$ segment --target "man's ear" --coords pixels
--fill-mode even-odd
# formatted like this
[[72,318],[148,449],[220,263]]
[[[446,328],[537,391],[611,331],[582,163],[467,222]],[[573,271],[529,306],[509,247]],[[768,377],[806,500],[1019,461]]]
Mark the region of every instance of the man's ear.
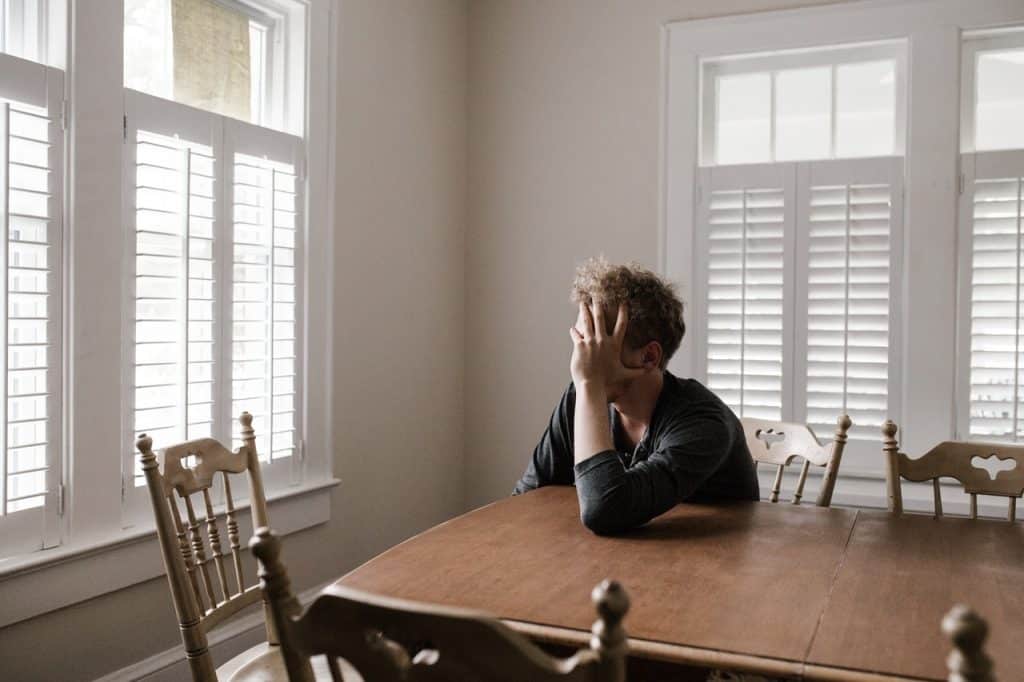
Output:
[[650,341],[643,347],[642,352],[641,361],[644,368],[660,368],[663,356],[663,350],[659,342],[655,341]]

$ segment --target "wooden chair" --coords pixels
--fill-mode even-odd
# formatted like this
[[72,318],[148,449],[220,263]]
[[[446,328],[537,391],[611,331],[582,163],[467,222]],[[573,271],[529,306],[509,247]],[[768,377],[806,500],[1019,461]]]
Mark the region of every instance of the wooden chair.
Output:
[[988,634],[988,624],[966,605],[955,605],[944,618],[941,625],[943,631],[951,640],[954,646],[947,658],[947,665],[949,672],[948,682],[995,682],[992,661],[984,650],[984,644]]
[[[265,644],[245,652],[215,671],[207,643],[207,632],[244,608],[261,601],[261,591],[255,581],[247,589],[229,474],[248,472],[251,513],[254,527],[266,526],[268,519],[251,415],[244,411],[240,417],[243,445],[234,453],[212,438],[198,439],[170,446],[156,452],[152,450],[152,439],[143,433],[138,439],[137,445],[156,520],[158,538],[187,657],[194,680],[201,682],[214,681],[250,658],[269,651]],[[218,473],[222,475],[225,501],[224,522],[228,544],[226,549],[222,543],[218,521],[213,508],[210,490]],[[269,613],[265,608],[268,642],[276,642]],[[176,496],[184,505],[187,518],[183,519]],[[194,457],[193,466],[185,466],[187,457]],[[194,506],[192,496],[200,498]],[[206,544],[202,531],[205,524]],[[211,550],[207,556],[206,542]]]
[[824,446],[808,426],[803,424],[780,422],[749,418],[741,419],[749,450],[756,464],[764,463],[775,465],[777,468],[769,502],[778,503],[784,468],[799,456],[803,461],[792,503],[800,504],[810,465],[825,467],[820,490],[816,502],[817,506],[826,507],[830,506],[842,457],[852,422],[848,415],[841,415],[837,420],[837,426],[832,442]]
[[592,597],[598,613],[589,647],[566,659],[553,658],[498,620],[475,611],[415,603],[336,586],[325,589],[303,614],[291,591],[289,578],[280,558],[280,541],[268,528],[259,529],[249,545],[260,563],[260,581],[272,612],[290,682],[311,682],[310,656],[325,655],[334,681],[344,680],[337,659],[345,659],[364,679],[376,682],[464,681],[483,682],[624,682],[627,641],[621,622],[629,607],[628,595],[617,582],[605,581],[593,589]]
[[[1008,497],[1008,520],[1014,522],[1016,515],[1016,501],[1024,492],[1024,446],[994,443],[946,441],[937,445],[916,460],[901,452],[895,437],[898,427],[889,419],[882,425],[883,449],[886,460],[886,474],[889,511],[903,513],[901,479],[917,482],[932,481],[935,517],[941,517],[943,513],[939,478],[948,477],[958,480],[970,496],[970,518],[977,518],[977,496],[981,494]],[[1013,461],[1013,469],[998,471],[993,479],[987,469],[976,466],[973,461],[976,456],[985,459],[994,457],[999,461]]]

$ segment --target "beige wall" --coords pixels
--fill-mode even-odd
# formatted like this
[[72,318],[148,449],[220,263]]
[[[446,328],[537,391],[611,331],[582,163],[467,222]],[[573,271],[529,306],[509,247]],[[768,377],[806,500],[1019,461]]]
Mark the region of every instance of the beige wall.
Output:
[[573,318],[567,299],[574,263],[599,252],[616,261],[635,259],[652,268],[659,264],[659,204],[660,26],[667,21],[820,4],[822,0],[479,0],[471,4],[469,63],[470,140],[469,177],[469,231],[467,235],[466,384],[466,500],[473,507],[508,493],[524,467],[558,398],[568,381],[568,328]]
[[[466,6],[463,0],[345,0],[339,4],[338,125],[334,287],[336,348],[334,375],[335,474],[344,481],[334,492],[330,523],[286,538],[286,553],[299,590],[337,576],[389,546],[462,510],[464,261],[466,116]],[[160,578],[0,630],[0,678],[7,680],[91,680],[180,643],[165,581]]]

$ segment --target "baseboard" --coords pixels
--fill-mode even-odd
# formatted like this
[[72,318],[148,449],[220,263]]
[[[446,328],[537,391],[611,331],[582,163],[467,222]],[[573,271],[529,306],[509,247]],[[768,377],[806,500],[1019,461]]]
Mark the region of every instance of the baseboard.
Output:
[[[191,674],[181,644],[151,656],[99,678],[94,682],[177,682],[190,679]],[[208,638],[209,646],[215,665],[220,665],[266,639],[263,615],[257,611],[231,621],[213,631]],[[330,581],[304,591],[298,595],[299,602],[308,604]]]

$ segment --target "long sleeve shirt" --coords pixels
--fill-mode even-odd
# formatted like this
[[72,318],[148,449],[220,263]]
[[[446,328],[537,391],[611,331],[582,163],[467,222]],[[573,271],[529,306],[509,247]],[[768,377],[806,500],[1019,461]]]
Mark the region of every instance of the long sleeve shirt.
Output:
[[[705,501],[725,499],[759,500],[759,488],[753,462],[738,418],[720,399],[696,380],[678,378],[666,371],[663,386],[646,432],[632,452],[604,451],[574,465],[573,423],[576,391],[571,383],[565,391],[522,477],[515,487],[514,495],[547,485],[576,485],[583,524],[598,534],[616,533],[645,523],[683,501]],[[614,407],[609,406],[613,440],[618,420]]]

